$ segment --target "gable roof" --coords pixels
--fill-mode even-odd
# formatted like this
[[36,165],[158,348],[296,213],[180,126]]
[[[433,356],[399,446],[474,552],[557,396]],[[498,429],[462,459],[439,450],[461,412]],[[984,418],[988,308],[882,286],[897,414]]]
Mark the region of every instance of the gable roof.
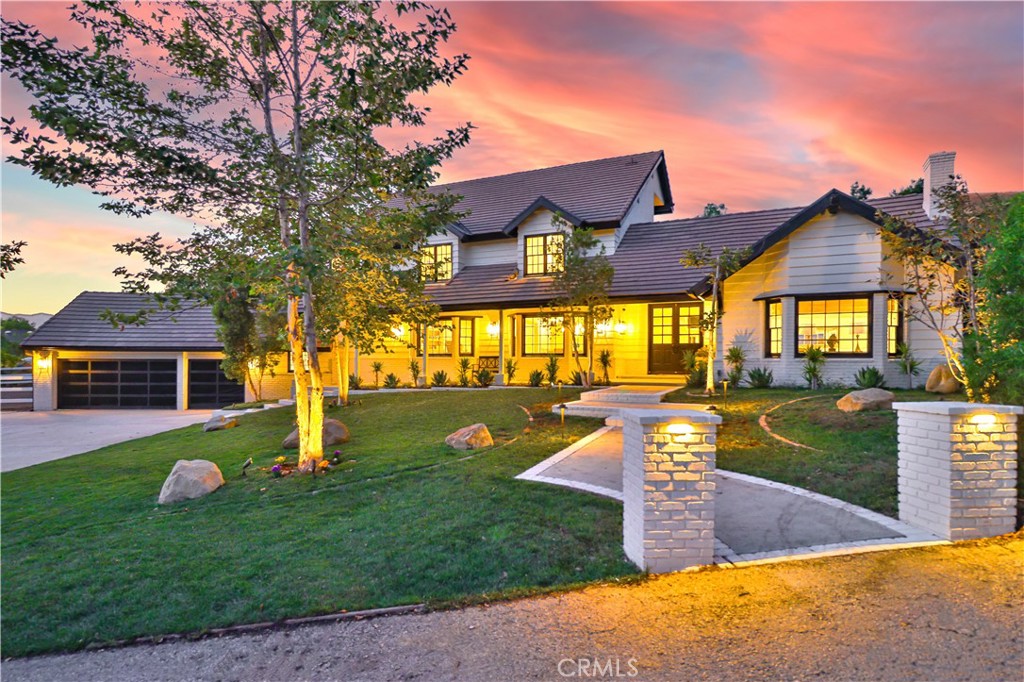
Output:
[[159,311],[144,325],[118,328],[99,318],[100,314],[107,309],[120,313],[131,314],[154,305],[150,296],[117,292],[87,292],[80,294],[24,341],[21,347],[28,349],[49,347],[88,350],[148,350],[171,351],[195,350],[220,351],[224,346],[217,337],[217,326],[210,307],[195,305],[175,313],[173,320],[169,312]]
[[663,205],[655,208],[656,215],[672,212],[673,205],[664,156],[662,150],[570,164],[440,185],[431,188],[430,192],[447,192],[463,196],[455,210],[467,214],[452,231],[465,240],[501,237],[514,233],[519,223],[539,207],[560,211],[575,224],[598,228],[617,226],[632,206],[644,183],[653,171],[657,173],[665,196],[661,197]]

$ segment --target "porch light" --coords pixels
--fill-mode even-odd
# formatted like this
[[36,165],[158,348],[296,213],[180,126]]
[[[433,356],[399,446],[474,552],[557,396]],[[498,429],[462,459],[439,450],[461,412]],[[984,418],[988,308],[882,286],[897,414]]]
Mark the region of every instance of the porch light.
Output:
[[393,336],[397,339],[402,339],[405,335],[405,330],[404,325],[400,324],[398,326],[392,327],[391,331]]
[[611,322],[602,322],[595,325],[595,331],[596,335],[601,336],[607,336],[612,330],[612,326]]
[[497,337],[500,331],[500,326],[498,322],[492,322],[487,324],[486,331],[490,337]]
[[42,351],[36,357],[36,367],[41,370],[49,370],[52,365],[52,359],[51,352],[47,351]]
[[620,319],[615,323],[614,328],[617,335],[621,336],[625,335],[628,330],[628,325]]
[[989,413],[978,413],[980,414],[975,414],[970,417],[970,422],[977,425],[990,425],[996,423],[996,415]]

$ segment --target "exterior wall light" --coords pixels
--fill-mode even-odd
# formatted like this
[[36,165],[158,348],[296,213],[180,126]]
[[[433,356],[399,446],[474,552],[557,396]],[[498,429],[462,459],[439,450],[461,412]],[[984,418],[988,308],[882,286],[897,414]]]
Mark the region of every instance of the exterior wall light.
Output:
[[36,356],[36,367],[41,370],[49,370],[52,366],[52,355],[50,351],[41,351]]
[[500,331],[500,326],[498,322],[492,322],[487,324],[486,331],[490,337],[497,337]]
[[402,339],[405,335],[405,330],[404,325],[401,324],[392,328],[391,331],[393,336],[397,339]]
[[614,328],[615,332],[620,336],[625,335],[628,330],[628,325],[620,319],[615,323]]

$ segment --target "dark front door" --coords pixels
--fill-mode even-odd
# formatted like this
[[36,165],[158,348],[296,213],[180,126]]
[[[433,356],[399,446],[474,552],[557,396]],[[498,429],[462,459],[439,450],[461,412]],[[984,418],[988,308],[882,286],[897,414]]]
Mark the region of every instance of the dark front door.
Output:
[[189,388],[189,409],[214,408],[219,408],[244,401],[244,386],[226,377],[220,367],[220,360],[190,360],[188,376]]
[[58,407],[63,409],[72,408],[151,408],[174,409],[177,404],[177,360],[143,360],[58,360]]
[[649,309],[649,374],[684,374],[683,356],[688,351],[696,352],[702,345],[702,337],[700,327],[701,303],[697,302],[680,303],[650,304]]

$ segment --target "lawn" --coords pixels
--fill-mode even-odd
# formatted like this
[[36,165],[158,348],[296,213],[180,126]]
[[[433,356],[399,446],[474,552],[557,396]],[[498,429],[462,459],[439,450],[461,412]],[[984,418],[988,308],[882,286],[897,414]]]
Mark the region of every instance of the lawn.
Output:
[[[882,411],[846,414],[835,407],[835,402],[849,390],[811,392],[798,389],[742,389],[730,392],[727,402],[719,396],[711,400],[690,395],[690,390],[671,393],[666,400],[677,402],[715,402],[723,419],[718,440],[717,467],[798,486],[853,503],[890,516],[897,516],[897,452],[895,411]],[[773,406],[801,398],[808,398],[779,408],[769,415],[769,426],[775,433],[790,440],[816,448],[819,452],[789,446],[770,437],[758,424],[758,416]],[[921,391],[893,390],[897,401],[937,400],[939,396]]]
[[[562,428],[549,405],[576,397],[572,390],[526,389],[463,392],[432,391],[363,395],[353,406],[328,412],[348,424],[353,442],[340,447],[342,463],[323,476],[272,478],[269,471],[294,418],[287,408],[243,416],[240,428],[205,434],[196,426],[1,475],[3,514],[2,655],[15,656],[70,649],[117,640],[349,610],[425,602],[435,605],[479,601],[637,574],[622,553],[621,504],[612,500],[542,484],[514,480],[514,476],[597,428],[601,421],[569,418]],[[894,414],[840,414],[833,403],[842,393],[742,389],[714,399],[724,419],[718,442],[719,467],[801,486],[891,515],[896,509],[896,454]],[[154,503],[161,484],[177,458],[214,460],[228,484],[207,498],[161,508]],[[465,456],[442,443],[448,432],[478,421],[487,422],[497,446]],[[794,449],[770,438],[757,424],[758,415],[776,404],[813,395],[773,412],[771,425],[780,434],[823,451]],[[708,403],[681,390],[668,400]],[[921,392],[898,392],[898,400],[931,399]],[[251,455],[256,463],[243,478],[240,465]],[[536,419],[531,423],[521,405],[529,407]]]
[[[346,463],[321,477],[271,478],[268,471],[293,418],[286,408],[244,416],[240,428],[204,434],[198,425],[2,475],[3,533],[3,656],[19,656],[147,635],[196,631],[233,624],[392,605],[476,600],[634,574],[621,549],[621,505],[614,501],[512,477],[597,427],[596,420],[569,419],[563,430],[544,407],[574,394],[544,389],[363,395],[355,406],[330,412],[349,425],[353,441],[339,448]],[[206,498],[161,508],[154,502],[164,478],[178,458],[207,458],[220,466],[228,485]],[[455,428],[479,421],[488,423],[497,445],[470,458],[445,446],[442,439]],[[241,463],[251,455],[256,462],[242,478]],[[521,405],[529,406],[538,420],[529,423]]]

